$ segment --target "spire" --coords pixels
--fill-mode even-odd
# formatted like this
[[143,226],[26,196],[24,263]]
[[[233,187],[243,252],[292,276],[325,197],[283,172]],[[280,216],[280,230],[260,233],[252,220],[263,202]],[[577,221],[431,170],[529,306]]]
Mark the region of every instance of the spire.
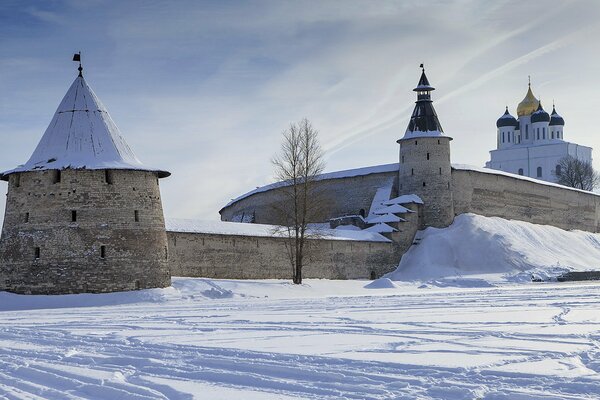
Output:
[[79,73],[78,75],[79,77],[83,77],[82,72],[83,70],[81,62],[81,52],[79,52],[74,54],[73,59],[74,62],[79,62],[79,66],[78,69]]
[[423,64],[420,67],[422,71],[417,87],[413,91],[417,92],[417,101],[403,139],[411,138],[421,136],[421,137],[440,136],[444,135],[442,128],[432,103],[431,96],[431,91],[435,90],[430,84],[426,76]]
[[142,164],[125,141],[106,109],[84,79],[80,73],[75,79],[62,100],[42,138],[29,160],[24,164],[12,170],[0,174],[0,179],[7,180],[10,173],[54,169],[123,169],[152,171],[157,173],[159,177],[170,176],[169,172],[148,168]]

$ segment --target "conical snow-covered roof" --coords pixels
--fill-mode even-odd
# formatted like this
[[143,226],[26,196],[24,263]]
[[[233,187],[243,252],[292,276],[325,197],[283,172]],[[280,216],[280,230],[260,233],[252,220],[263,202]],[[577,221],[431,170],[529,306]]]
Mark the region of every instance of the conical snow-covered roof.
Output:
[[142,164],[125,141],[109,114],[107,110],[80,74],[71,85],[60,104],[34,152],[28,161],[14,169],[1,173],[0,179],[7,180],[9,174],[20,172],[55,169],[118,169],[152,171],[157,173],[159,177],[166,177],[171,174],[166,171],[150,168]]

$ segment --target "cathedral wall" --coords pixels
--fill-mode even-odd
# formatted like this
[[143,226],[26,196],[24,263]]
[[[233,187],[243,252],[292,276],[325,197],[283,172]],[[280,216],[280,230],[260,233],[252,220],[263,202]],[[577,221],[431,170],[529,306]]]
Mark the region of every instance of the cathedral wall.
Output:
[[[170,256],[169,263],[172,276],[202,277],[222,279],[291,279],[291,263],[287,256],[284,238],[228,235],[218,234],[167,232]],[[395,254],[393,244],[389,242],[371,242],[317,239],[310,241],[308,256],[303,271],[303,278],[338,279],[368,279],[394,270],[399,260]]]
[[600,196],[593,194],[543,184],[512,177],[469,170],[461,170],[453,169],[452,174],[454,193],[454,206],[456,214],[473,213],[485,216],[494,216],[553,226],[567,230],[574,229],[596,232],[600,231]]
[[106,183],[105,170],[66,170],[61,171],[59,180],[56,170],[17,173],[10,175],[5,217],[0,246],[0,289],[19,293],[52,294],[91,292],[105,292],[170,286],[167,241],[157,176],[154,172],[109,170],[110,183]]
[[[316,182],[317,190],[323,191],[326,195],[323,204],[325,220],[346,215],[358,215],[362,209],[367,214],[374,196],[378,188],[393,186],[392,196],[396,196],[397,168],[392,171],[380,172],[350,177],[330,179],[324,179]],[[247,216],[255,216],[254,222],[264,224],[282,224],[274,209],[282,189],[275,188],[266,191],[253,194],[223,208],[220,212],[222,221],[240,221],[235,219],[243,214]],[[314,222],[324,222],[322,221],[310,221]]]

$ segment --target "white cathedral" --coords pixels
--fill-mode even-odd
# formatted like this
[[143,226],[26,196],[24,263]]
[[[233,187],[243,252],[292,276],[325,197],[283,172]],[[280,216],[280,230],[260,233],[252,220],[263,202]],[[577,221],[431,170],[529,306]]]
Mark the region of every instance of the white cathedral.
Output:
[[490,151],[491,160],[486,163],[486,167],[493,169],[526,176],[556,183],[556,174],[560,171],[559,160],[568,155],[586,162],[592,163],[592,148],[565,141],[563,130],[565,124],[564,120],[556,111],[554,106],[550,115],[544,110],[540,101],[533,95],[530,84],[525,98],[517,105],[517,119],[510,114],[507,107],[505,113],[497,121],[497,149]]

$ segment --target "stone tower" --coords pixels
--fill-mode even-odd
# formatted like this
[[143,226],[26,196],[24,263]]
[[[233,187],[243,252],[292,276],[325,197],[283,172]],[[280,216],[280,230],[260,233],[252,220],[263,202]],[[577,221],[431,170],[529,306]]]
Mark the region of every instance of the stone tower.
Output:
[[454,218],[450,154],[450,142],[452,138],[445,135],[432,104],[431,93],[434,89],[429,83],[423,68],[419,83],[414,90],[417,94],[417,101],[408,126],[404,136],[397,141],[400,145],[399,182],[398,189],[400,194],[418,194],[424,202],[423,217],[420,226],[446,227],[451,224]]
[[96,293],[170,286],[166,232],[159,188],[159,178],[167,177],[171,173],[144,166],[128,146],[107,111],[82,76],[80,65],[80,73],[68,90],[43,136],[28,162],[0,175],[0,179],[9,182],[4,223],[0,240],[0,289],[18,293],[37,294]]

